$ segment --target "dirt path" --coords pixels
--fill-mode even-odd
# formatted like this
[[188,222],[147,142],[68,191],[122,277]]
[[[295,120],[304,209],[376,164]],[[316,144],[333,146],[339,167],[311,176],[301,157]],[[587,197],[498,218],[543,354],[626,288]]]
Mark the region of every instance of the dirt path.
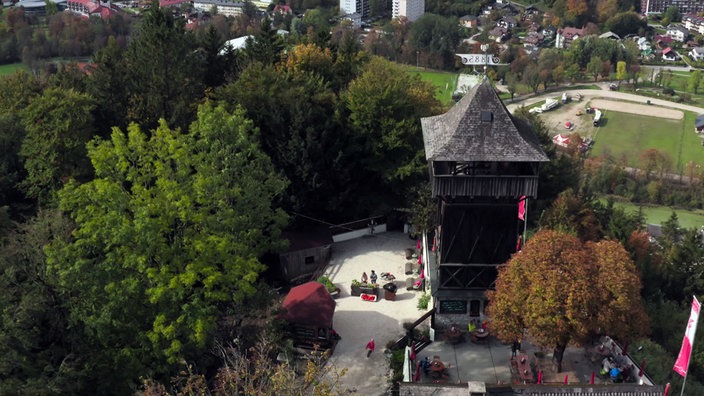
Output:
[[651,105],[645,105],[627,102],[599,99],[594,99],[590,101],[590,106],[595,108],[642,115],[678,120],[682,119],[684,117],[684,113],[680,110],[659,107],[655,107]]

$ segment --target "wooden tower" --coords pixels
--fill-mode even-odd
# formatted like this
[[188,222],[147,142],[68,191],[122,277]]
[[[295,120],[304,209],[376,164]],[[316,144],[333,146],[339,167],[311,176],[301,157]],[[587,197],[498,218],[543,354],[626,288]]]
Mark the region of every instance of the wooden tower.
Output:
[[474,87],[452,108],[445,114],[421,119],[426,157],[428,161],[432,192],[438,203],[439,223],[435,236],[435,260],[429,268],[437,313],[459,323],[464,320],[456,315],[469,315],[466,319],[479,318],[483,313],[486,303],[484,292],[492,288],[496,279],[498,265],[505,263],[516,250],[518,237],[523,231],[523,221],[518,219],[519,203],[522,197],[533,198],[537,195],[539,163],[549,161],[535,135],[518,129],[488,80],[484,78],[482,82]]

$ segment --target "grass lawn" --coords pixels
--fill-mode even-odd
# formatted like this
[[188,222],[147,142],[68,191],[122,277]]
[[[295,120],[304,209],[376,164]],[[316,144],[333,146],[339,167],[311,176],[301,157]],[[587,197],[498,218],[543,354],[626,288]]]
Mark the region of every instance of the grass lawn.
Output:
[[436,98],[444,105],[448,105],[452,103],[452,96],[457,84],[458,74],[438,71],[427,70],[421,69],[417,71],[414,66],[407,71],[418,74],[422,79],[431,83],[436,87]]
[[654,117],[611,111],[606,111],[605,120],[598,129],[592,155],[599,156],[607,153],[620,160],[624,157],[629,166],[638,167],[641,153],[646,149],[655,148],[668,153],[672,161],[673,171],[677,173],[690,161],[697,163],[704,164],[704,149],[701,145],[701,140],[694,132],[694,121],[696,116],[692,113],[686,111],[684,120],[671,120]]
[[[679,209],[674,209],[664,206],[641,206],[628,202],[623,202],[615,201],[614,206],[623,208],[628,212],[637,212],[641,208],[647,224],[660,224],[668,220],[673,211],[677,213],[679,225],[683,228],[700,228],[704,223],[704,210],[698,210],[695,211]],[[606,199],[600,199],[605,203],[606,203]]]
[[24,64],[20,63],[16,63],[12,64],[0,65],[0,76],[8,75],[9,74],[13,74],[16,70],[20,69],[27,70],[27,68]]

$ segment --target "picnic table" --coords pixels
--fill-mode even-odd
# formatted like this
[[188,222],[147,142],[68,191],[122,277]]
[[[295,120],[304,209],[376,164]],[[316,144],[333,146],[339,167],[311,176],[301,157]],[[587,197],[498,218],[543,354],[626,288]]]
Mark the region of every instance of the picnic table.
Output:
[[521,379],[524,383],[532,383],[534,379],[533,370],[530,364],[530,361],[527,354],[518,354],[516,360],[517,368],[519,375]]

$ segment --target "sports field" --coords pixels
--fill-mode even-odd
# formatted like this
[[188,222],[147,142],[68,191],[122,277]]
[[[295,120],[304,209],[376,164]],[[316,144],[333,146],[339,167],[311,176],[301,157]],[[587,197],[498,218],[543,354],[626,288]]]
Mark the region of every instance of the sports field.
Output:
[[17,69],[22,69],[27,70],[26,66],[24,64],[20,63],[16,63],[12,64],[0,65],[0,76],[1,76],[14,73]]
[[[694,121],[696,116],[689,112],[684,112],[684,118],[680,120],[674,120],[645,115],[641,115],[612,111],[606,111],[602,124],[593,133],[595,144],[591,155],[599,156],[607,153],[620,160],[624,159],[629,166],[638,167],[641,153],[652,148],[668,153],[672,161],[673,171],[677,171],[690,161],[697,163],[704,164],[704,147],[702,147],[701,140],[694,131]],[[653,114],[657,114],[657,107],[652,107]]]
[[419,75],[422,80],[432,83],[436,87],[435,96],[443,105],[448,106],[452,103],[452,93],[454,92],[457,82],[458,74],[438,71],[428,70],[421,68],[417,68],[413,66],[398,64],[403,67],[410,75]]
[[[661,224],[669,219],[673,211],[677,213],[679,225],[683,228],[700,228],[704,223],[704,211],[700,210],[692,211],[693,210],[674,209],[664,206],[639,206],[635,204],[627,202],[620,202],[618,201],[614,203],[614,207],[622,207],[626,212],[633,213],[641,209],[647,224]],[[602,201],[607,202],[604,198]]]

